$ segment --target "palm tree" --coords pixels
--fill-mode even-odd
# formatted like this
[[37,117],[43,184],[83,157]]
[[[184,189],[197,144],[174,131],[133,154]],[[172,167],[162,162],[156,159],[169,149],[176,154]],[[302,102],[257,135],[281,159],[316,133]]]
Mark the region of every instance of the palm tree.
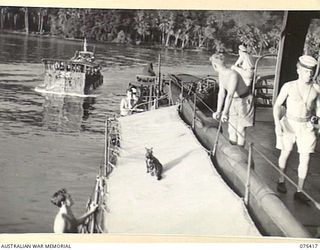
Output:
[[189,18],[188,18],[184,20],[183,25],[183,29],[181,37],[182,42],[181,47],[182,48],[184,48],[189,45],[188,44],[190,39],[190,34],[192,30],[193,24],[193,20]]
[[182,31],[183,30],[179,29],[174,33],[175,39],[175,41],[174,46],[177,47],[178,45],[178,41],[180,38],[180,34],[181,36]]
[[169,45],[170,39],[171,37],[174,33],[174,22],[173,20],[169,20],[168,23],[166,31],[167,36],[165,46],[168,47]]
[[157,10],[158,22],[158,30],[160,31],[161,43],[163,45],[165,45],[166,41],[165,36],[168,29],[168,11],[160,10],[158,12]]
[[161,42],[164,46],[165,42],[165,37],[166,31],[168,28],[168,24],[166,20],[162,20],[162,21],[159,25],[159,29],[161,32]]
[[29,33],[29,12],[28,7],[24,7],[19,9],[23,12],[24,12],[24,16],[25,30],[27,36]]
[[6,17],[5,19],[6,14],[8,11],[8,7],[1,7],[0,18],[0,29],[3,30],[5,22],[5,21]]
[[37,15],[38,13],[38,32],[41,34],[43,34],[44,19],[45,18],[43,17],[48,15],[48,11],[47,8],[38,8]]
[[66,27],[68,18],[67,20],[67,14],[68,10],[66,9],[59,9],[58,14],[58,28],[61,29],[63,35],[65,35]]
[[142,41],[146,41],[146,36],[150,35],[150,26],[146,19],[146,15],[144,11],[143,10],[136,12],[136,17],[134,18],[136,23],[135,28],[135,29],[140,36],[142,37]]

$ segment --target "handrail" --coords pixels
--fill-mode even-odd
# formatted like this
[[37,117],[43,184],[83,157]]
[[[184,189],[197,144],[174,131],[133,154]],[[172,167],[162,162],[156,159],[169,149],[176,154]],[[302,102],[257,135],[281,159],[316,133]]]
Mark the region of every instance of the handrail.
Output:
[[[104,155],[103,156],[103,166],[102,163],[99,169],[99,174],[97,175],[93,192],[87,204],[87,211],[93,203],[99,205],[99,210],[94,213],[87,219],[81,230],[82,233],[102,233],[103,231],[99,224],[98,217],[98,211],[103,211],[104,212],[108,211],[106,202],[104,198],[106,194],[107,186],[107,179],[108,175],[112,172],[112,170],[115,166],[112,161],[116,150],[114,149],[118,146],[117,143],[112,141],[114,135],[115,129],[114,122],[118,122],[115,116],[106,118],[105,127]],[[116,134],[117,139],[119,135]]]
[[258,66],[260,62],[263,58],[270,57],[277,57],[277,54],[267,54],[260,56],[256,61],[255,63],[254,72],[252,86],[252,93],[254,93],[255,88],[255,84],[257,80],[257,72]]
[[[133,111],[138,110],[136,111],[140,111],[140,109],[136,109],[139,107],[144,105],[149,104],[150,101],[146,101],[146,102],[139,103],[131,109]],[[162,97],[157,99],[157,101],[165,99],[169,96],[167,94],[163,96]],[[142,108],[141,111],[143,111]],[[155,97],[157,96],[152,96]]]
[[[268,163],[279,173],[284,176],[284,178],[288,181],[296,188],[298,188],[298,185],[288,176],[285,173],[281,172],[280,168],[276,166],[273,162],[268,159],[268,157],[255,146],[253,146],[253,149]],[[311,196],[303,190],[300,191],[305,194],[315,205],[320,211],[320,204]]]
[[246,186],[244,200],[245,205],[247,206],[249,201],[249,197],[250,181],[252,161],[252,153],[253,143],[249,143],[248,161],[247,166],[247,173]]
[[[246,144],[249,148],[251,147],[266,160],[267,164],[268,163],[277,171],[283,176],[296,188],[298,187],[290,177],[284,173],[280,171],[280,169],[274,164],[268,158],[265,154],[260,151],[254,146],[253,142],[247,141],[245,141],[245,146]],[[203,101],[201,97],[199,97],[192,89],[192,91],[194,95],[194,99],[199,100],[210,112],[214,113],[214,111]],[[316,207],[316,208],[320,210],[320,203],[318,202],[314,199],[307,193],[303,190],[301,191],[309,198],[311,202],[313,202]],[[229,125],[236,131],[238,135],[240,135],[244,138],[245,138],[245,134],[239,133],[236,127],[232,125],[229,121],[227,121],[228,125]],[[251,159],[250,159],[253,155],[249,154],[248,162],[250,162],[250,166],[248,163],[248,168],[250,168],[251,164]],[[214,145],[213,151],[212,152],[214,156],[216,149],[217,145]],[[221,123],[220,119],[218,130],[220,130]],[[245,197],[245,201],[247,202],[249,198],[250,197]],[[194,102],[194,111],[196,108],[196,102]],[[218,143],[218,139],[217,137],[215,144],[219,144]],[[250,174],[248,172],[248,178],[250,178]],[[218,131],[217,136],[218,137],[220,133]],[[248,192],[247,188],[246,190],[246,194]],[[246,187],[249,188],[250,184]],[[249,180],[247,180],[247,183],[249,183]],[[195,119],[195,118],[196,117],[192,118]],[[222,135],[225,137],[223,134]]]

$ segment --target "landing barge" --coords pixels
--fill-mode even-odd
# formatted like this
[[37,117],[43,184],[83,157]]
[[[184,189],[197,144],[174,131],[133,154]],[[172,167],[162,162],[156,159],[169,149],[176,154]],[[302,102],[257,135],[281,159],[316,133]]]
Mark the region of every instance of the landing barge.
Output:
[[82,96],[93,94],[93,91],[98,87],[103,84],[103,76],[101,73],[101,66],[95,62],[95,53],[91,51],[87,51],[87,45],[85,41],[83,51],[76,51],[74,57],[68,60],[55,59],[49,58],[43,58],[42,61],[44,65],[45,69],[44,83],[34,89],[38,92],[60,94]]

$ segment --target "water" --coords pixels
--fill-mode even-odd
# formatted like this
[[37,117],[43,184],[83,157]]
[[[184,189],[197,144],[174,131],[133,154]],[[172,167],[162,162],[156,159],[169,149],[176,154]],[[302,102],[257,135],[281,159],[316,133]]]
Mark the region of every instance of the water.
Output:
[[21,35],[0,34],[0,198],[0,233],[43,233],[52,232],[52,225],[57,209],[49,200],[52,194],[60,188],[65,187],[72,195],[75,202],[74,211],[76,215],[82,214],[89,196],[91,195],[97,173],[103,158],[104,136],[104,123],[107,115],[118,113],[120,100],[124,94],[129,82],[134,80],[136,75],[142,73],[142,67],[150,61],[154,62],[156,72],[158,55],[161,54],[162,64],[161,71],[165,73],[187,73],[202,76],[214,73],[208,61],[209,53],[205,52],[171,50],[144,48],[132,46],[103,44],[95,44],[97,61],[103,66],[104,83],[97,92],[98,97],[86,98],[40,94],[34,91],[35,87],[42,83],[44,70],[40,58],[56,58],[67,59],[73,56],[74,51],[82,48],[82,42],[48,38],[28,37]]

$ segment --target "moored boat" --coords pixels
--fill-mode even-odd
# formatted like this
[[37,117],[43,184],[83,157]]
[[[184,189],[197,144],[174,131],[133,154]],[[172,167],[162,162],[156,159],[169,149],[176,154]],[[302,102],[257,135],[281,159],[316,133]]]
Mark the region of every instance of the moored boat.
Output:
[[[215,168],[238,196],[243,197],[244,203],[261,234],[265,236],[297,237],[301,238],[320,237],[316,234],[319,227],[319,203],[318,182],[314,180],[307,183],[305,191],[311,199],[312,205],[306,206],[293,200],[292,194],[296,186],[290,187],[287,195],[282,195],[276,192],[276,180],[278,173],[274,136],[274,128],[272,114],[272,104],[278,93],[279,88],[287,81],[295,77],[295,66],[298,56],[302,53],[303,43],[295,41],[295,53],[283,49],[285,44],[290,44],[291,39],[306,38],[302,34],[292,37],[290,29],[295,26],[295,22],[302,19],[306,26],[301,32],[304,33],[307,26],[314,15],[307,15],[295,12],[286,14],[285,25],[278,57],[276,70],[274,75],[256,77],[253,87],[253,92],[256,97],[256,122],[248,136],[248,141],[255,143],[246,148],[231,145],[222,126],[211,118],[214,107],[205,101],[206,95],[200,97],[200,92],[196,91],[199,81],[181,81],[182,77],[172,76],[168,78],[169,91],[163,91],[164,81],[159,81],[155,78],[147,81],[147,77],[139,77],[140,85],[132,84],[138,88],[145,85],[150,86],[145,96],[149,96],[147,110],[151,107],[158,108],[157,104],[162,92],[168,93],[169,103],[174,104],[176,100],[182,102],[179,109],[181,115],[210,155]],[[130,141],[122,137],[120,128],[120,146],[123,139],[125,149],[130,151],[124,151],[124,156],[121,160],[129,159],[128,163],[134,170],[134,181],[141,177],[137,173],[140,164],[132,165],[132,161],[142,158],[143,144],[135,146],[135,140]],[[159,131],[162,127],[162,121],[160,117],[155,123],[157,134],[139,134],[138,138],[147,138],[146,143],[152,142],[154,147],[159,146],[156,142],[171,140],[163,137]],[[139,115],[126,118],[129,122],[130,126],[136,124],[143,117],[148,124],[147,116]],[[319,171],[316,167],[319,161],[319,148],[310,170],[318,177]],[[181,156],[168,162],[169,170],[167,174],[185,158]],[[295,169],[288,171],[287,177],[294,185],[296,176]],[[126,187],[129,180],[131,184],[133,175],[124,169],[119,171],[128,177],[128,181],[124,183]],[[114,169],[113,163],[106,160],[106,169]],[[120,198],[127,200],[133,198],[129,188],[128,196]],[[150,181],[143,189],[154,188]],[[166,134],[171,128],[165,127],[161,133]],[[172,153],[168,150],[167,155],[163,152],[164,160]],[[152,216],[153,212],[157,215],[162,211],[148,211]],[[152,112],[167,112],[164,108]],[[132,129],[128,128],[126,134],[132,134]],[[153,128],[141,129],[150,132]],[[128,228],[132,229],[134,224],[129,224]],[[106,222],[110,214],[106,212]],[[291,75],[286,69],[290,67]],[[202,162],[196,163],[200,168]],[[175,191],[175,185],[170,186]],[[205,203],[207,196],[201,202]],[[295,151],[294,158],[298,159]],[[138,130],[139,126],[132,126]],[[118,188],[117,193],[123,190]],[[185,174],[181,169],[181,175]],[[154,192],[159,191],[155,187]],[[140,193],[138,198],[144,195]],[[107,221],[104,226],[108,227]],[[134,188],[139,188],[138,184]],[[154,197],[146,196],[150,199]],[[196,224],[202,222],[198,220]]]
[[95,53],[92,51],[87,51],[87,44],[85,39],[83,51],[76,51],[74,56],[71,59],[67,60],[48,58],[43,58],[42,61],[45,67],[45,75],[43,84],[37,86],[35,90],[39,92],[72,95],[83,96],[92,94],[94,90],[98,87],[103,84],[103,76],[101,72],[101,66],[95,62]]

